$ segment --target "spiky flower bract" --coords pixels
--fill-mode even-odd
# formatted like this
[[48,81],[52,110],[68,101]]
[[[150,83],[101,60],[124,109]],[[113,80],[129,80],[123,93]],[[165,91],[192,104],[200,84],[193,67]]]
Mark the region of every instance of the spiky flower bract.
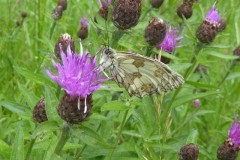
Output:
[[209,21],[210,23],[219,24],[221,20],[221,18],[217,10],[215,5],[212,5],[214,6],[210,9],[205,18],[205,20]]

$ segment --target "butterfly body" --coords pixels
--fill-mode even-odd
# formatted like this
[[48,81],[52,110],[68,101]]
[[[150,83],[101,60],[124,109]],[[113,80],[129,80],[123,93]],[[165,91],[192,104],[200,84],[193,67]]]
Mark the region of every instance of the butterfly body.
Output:
[[104,48],[102,54],[100,61],[100,66],[103,71],[107,69],[109,70],[114,80],[120,87],[124,87],[128,92],[131,97],[133,95],[140,98],[151,95],[156,93],[161,94],[165,92],[176,88],[181,85],[184,81],[182,76],[175,72],[171,70],[168,66],[157,60],[134,53],[121,52],[117,52],[110,48]]

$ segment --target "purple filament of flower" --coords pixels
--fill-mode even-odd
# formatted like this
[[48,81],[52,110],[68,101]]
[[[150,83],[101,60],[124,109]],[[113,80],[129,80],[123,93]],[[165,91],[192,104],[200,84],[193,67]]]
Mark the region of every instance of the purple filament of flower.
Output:
[[216,24],[220,23],[221,18],[215,6],[213,6],[209,11],[206,16],[205,19],[211,22],[212,23],[218,23]]
[[83,28],[87,28],[88,26],[86,17],[82,17],[80,21],[80,23]]
[[71,50],[69,46],[66,54],[60,49],[61,52],[62,64],[58,63],[54,63],[54,66],[58,73],[58,75],[54,75],[51,71],[47,70],[47,75],[51,78],[61,86],[69,95],[74,97],[78,96],[85,97],[85,98],[96,90],[100,87],[101,87],[101,82],[106,81],[106,79],[100,77],[99,72],[100,74],[100,70],[96,68],[96,57],[91,58],[89,57],[89,53],[87,52],[83,54],[79,55],[72,51]]
[[164,39],[161,43],[157,45],[157,48],[162,50],[168,53],[172,53],[174,50],[176,46],[177,42],[178,41],[183,37],[178,37],[178,33],[177,29],[172,29],[169,27],[168,27],[166,35]]
[[240,146],[240,121],[238,121],[235,119],[230,129],[228,134],[228,138],[233,142],[234,146],[234,148],[236,148]]

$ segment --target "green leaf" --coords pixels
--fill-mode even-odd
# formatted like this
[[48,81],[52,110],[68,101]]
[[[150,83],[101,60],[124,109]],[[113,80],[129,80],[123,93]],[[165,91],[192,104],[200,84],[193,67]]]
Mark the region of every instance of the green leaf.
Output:
[[191,143],[196,143],[197,142],[198,132],[197,130],[193,130],[193,132],[192,130],[188,136],[186,143],[186,144]]
[[59,130],[59,128],[58,124],[54,121],[47,121],[43,122],[39,124],[38,125],[34,130],[33,135],[35,137],[42,134],[43,133],[48,132],[52,132],[58,130]]
[[0,139],[0,155],[4,156],[6,158],[4,159],[9,159],[11,151],[11,149],[9,145],[7,143]]
[[20,126],[16,128],[15,133],[15,137],[14,141],[13,146],[11,157],[10,159],[13,160],[24,160],[24,134],[23,130],[21,126]]
[[185,103],[187,103],[195,99],[196,99],[209,96],[211,95],[220,94],[220,92],[218,91],[208,91],[210,92],[199,93],[195,94],[185,95],[176,99],[173,103],[173,107],[176,107],[181,105]]
[[111,101],[107,103],[106,103],[102,106],[101,111],[119,111],[126,110],[130,108],[129,106],[125,106],[127,105],[120,101]]
[[1,105],[5,108],[9,110],[14,113],[15,113],[19,115],[25,116],[29,116],[30,117],[32,113],[31,112],[30,108],[29,108],[26,106],[24,106],[20,104],[14,102],[8,101],[0,101],[0,105]]
[[238,56],[228,54],[224,54],[211,50],[206,50],[208,51],[204,51],[204,53],[212,56],[224,59],[229,60],[233,60],[238,58]]
[[173,70],[177,72],[185,70],[191,66],[193,64],[189,63],[182,63],[180,64],[170,64],[169,67]]

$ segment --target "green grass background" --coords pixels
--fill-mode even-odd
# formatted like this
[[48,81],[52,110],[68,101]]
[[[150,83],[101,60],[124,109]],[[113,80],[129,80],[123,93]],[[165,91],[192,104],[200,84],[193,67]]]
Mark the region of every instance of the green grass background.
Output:
[[[79,125],[74,125],[71,129],[69,138],[62,151],[58,155],[53,152],[58,142],[65,122],[59,118],[56,108],[63,93],[57,95],[57,85],[46,74],[46,69],[53,68],[49,55],[53,55],[54,46],[59,36],[64,33],[69,33],[75,40],[75,44],[79,51],[77,35],[80,18],[85,15],[89,22],[89,36],[83,43],[85,49],[88,49],[93,56],[100,46],[107,43],[108,36],[111,42],[115,37],[111,35],[116,29],[110,20],[106,24],[97,14],[99,7],[97,0],[93,1],[69,0],[67,9],[63,14],[62,18],[57,22],[52,38],[50,39],[50,29],[53,22],[51,15],[53,8],[57,5],[57,1],[37,0],[1,0],[0,23],[0,159],[23,160],[28,155],[30,160],[51,159],[146,159],[153,159],[170,160],[177,159],[179,150],[184,145],[188,143],[196,143],[200,148],[199,160],[216,160],[217,147],[227,139],[227,134],[235,115],[240,106],[239,96],[240,92],[240,64],[236,64],[224,82],[219,85],[235,57],[232,52],[240,43],[240,4],[239,0],[218,1],[217,7],[220,14],[227,22],[227,28],[217,36],[214,42],[203,47],[196,57],[194,51],[197,41],[194,33],[215,1],[200,1],[193,6],[193,16],[184,22],[175,14],[180,2],[176,0],[165,0],[160,9],[152,9],[149,1],[143,0],[142,5],[142,15],[137,26],[127,32],[118,42],[115,49],[136,52],[144,55],[148,46],[143,37],[144,29],[152,17],[160,18],[172,25],[177,27],[182,23],[184,28],[181,34],[184,38],[179,43],[173,55],[170,67],[185,76],[186,71],[192,69],[181,89],[169,92],[164,95],[139,99],[135,97],[129,97],[126,91],[111,81],[104,84],[112,89],[101,89],[95,92],[93,97],[94,103],[92,114],[87,121]],[[32,118],[32,111],[37,102],[44,97],[46,101],[46,110],[49,121],[36,126]],[[207,67],[207,74],[193,71],[199,63]],[[28,14],[21,26],[17,27],[15,22],[21,19],[20,15],[23,10]],[[201,99],[201,107],[196,109],[190,106],[194,99]],[[112,97],[118,91],[124,91],[116,98]],[[99,23],[92,23],[95,15]],[[103,30],[101,34],[96,33],[99,29]],[[153,54],[159,52],[154,48]],[[172,96],[178,91],[176,98]],[[197,60],[193,64],[191,59]]]

